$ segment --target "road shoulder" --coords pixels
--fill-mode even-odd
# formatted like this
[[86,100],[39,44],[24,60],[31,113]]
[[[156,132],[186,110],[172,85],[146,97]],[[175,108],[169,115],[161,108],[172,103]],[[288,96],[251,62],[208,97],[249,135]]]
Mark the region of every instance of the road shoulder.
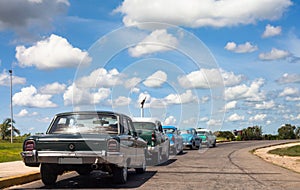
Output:
[[296,143],[291,143],[283,144],[272,146],[255,149],[253,152],[253,154],[261,158],[266,161],[274,164],[288,169],[296,172],[300,173],[300,157],[298,157],[282,156],[273,154],[269,154],[268,151],[278,148],[291,147],[291,146],[300,145],[300,142],[294,142]]

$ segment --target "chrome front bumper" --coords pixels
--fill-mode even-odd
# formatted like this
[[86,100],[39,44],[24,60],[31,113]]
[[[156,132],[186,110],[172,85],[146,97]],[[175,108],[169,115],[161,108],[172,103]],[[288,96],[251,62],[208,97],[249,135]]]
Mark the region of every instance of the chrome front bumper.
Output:
[[32,151],[25,151],[21,153],[23,160],[26,164],[45,163],[68,164],[109,164],[107,163],[115,164],[121,166],[125,165],[124,164],[126,159],[124,154],[120,152],[116,152],[96,151],[38,151],[38,152],[34,150]]

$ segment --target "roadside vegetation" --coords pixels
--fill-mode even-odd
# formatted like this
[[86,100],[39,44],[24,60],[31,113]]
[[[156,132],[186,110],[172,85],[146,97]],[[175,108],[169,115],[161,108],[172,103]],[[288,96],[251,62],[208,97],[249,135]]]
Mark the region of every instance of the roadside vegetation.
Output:
[[0,163],[5,162],[21,160],[21,156],[20,153],[22,150],[22,143],[18,142],[19,143],[12,143],[5,141],[0,141]]
[[217,137],[218,141],[219,140],[225,141],[223,140],[232,141],[241,141],[241,140],[245,141],[250,140],[273,140],[294,139],[300,139],[300,128],[290,124],[286,124],[277,129],[278,134],[274,135],[275,134],[263,134],[261,126],[254,126],[245,128],[241,130],[227,131],[218,131],[214,133]]
[[291,156],[296,157],[300,156],[300,145],[297,145],[295,146],[283,148],[279,148],[268,151],[268,153],[274,154],[282,156]]

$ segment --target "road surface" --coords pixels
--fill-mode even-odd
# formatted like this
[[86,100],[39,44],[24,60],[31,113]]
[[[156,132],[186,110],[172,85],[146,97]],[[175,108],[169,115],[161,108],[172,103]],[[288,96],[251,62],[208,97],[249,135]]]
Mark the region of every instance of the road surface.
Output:
[[249,152],[255,148],[272,144],[277,144],[285,141],[249,141],[245,142],[234,142],[218,144],[216,148],[203,148],[199,150],[185,150],[183,154],[173,157],[167,162],[158,166],[147,167],[147,173],[139,175],[130,170],[127,183],[123,185],[118,185],[114,184],[111,178],[98,172],[94,172],[89,176],[79,176],[74,172],[68,173],[60,176],[55,186],[48,187],[44,186],[40,180],[19,186],[12,187],[9,189],[31,189],[35,188],[48,189],[50,188],[61,189],[65,188],[70,189],[82,188],[87,189],[136,189],[174,189],[178,190],[183,189],[187,190],[190,189],[223,189],[247,189],[251,190],[264,189],[299,189],[300,185],[300,174],[266,162]]

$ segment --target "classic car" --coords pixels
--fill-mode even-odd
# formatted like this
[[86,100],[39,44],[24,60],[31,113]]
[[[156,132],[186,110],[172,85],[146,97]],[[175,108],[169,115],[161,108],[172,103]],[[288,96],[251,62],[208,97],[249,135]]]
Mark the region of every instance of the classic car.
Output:
[[212,133],[213,132],[207,129],[203,129],[199,128],[197,130],[196,128],[197,134],[202,140],[202,144],[206,145],[208,147],[215,147],[216,145],[216,136]]
[[27,137],[23,144],[23,151],[21,155],[26,166],[38,167],[40,164],[40,171],[42,180],[45,185],[51,185],[55,183],[58,175],[62,174],[66,171],[75,171],[81,175],[87,175],[93,170],[101,170],[113,176],[115,183],[126,183],[127,179],[127,174],[128,168],[135,168],[136,173],[144,173],[146,169],[146,165],[147,143],[143,139],[138,137],[132,122],[131,118],[123,114],[113,112],[101,111],[85,111],[81,112],[70,112],[57,114],[53,119],[45,135]]
[[179,130],[174,126],[163,126],[164,133],[169,137],[170,141],[170,152],[175,155],[179,154],[183,152],[183,139],[181,135],[180,134]]
[[189,147],[191,149],[199,149],[201,146],[201,138],[197,136],[197,132],[196,132],[195,128],[188,128],[183,130],[182,131],[181,129],[180,134],[183,138],[183,144],[185,147]]
[[133,124],[137,131],[140,137],[147,141],[148,148],[149,152],[148,162],[146,162],[150,165],[156,165],[164,162],[168,160],[169,159],[170,143],[169,139],[167,135],[163,133],[162,125],[160,121],[158,119],[154,118],[141,117],[139,118],[133,118]]

